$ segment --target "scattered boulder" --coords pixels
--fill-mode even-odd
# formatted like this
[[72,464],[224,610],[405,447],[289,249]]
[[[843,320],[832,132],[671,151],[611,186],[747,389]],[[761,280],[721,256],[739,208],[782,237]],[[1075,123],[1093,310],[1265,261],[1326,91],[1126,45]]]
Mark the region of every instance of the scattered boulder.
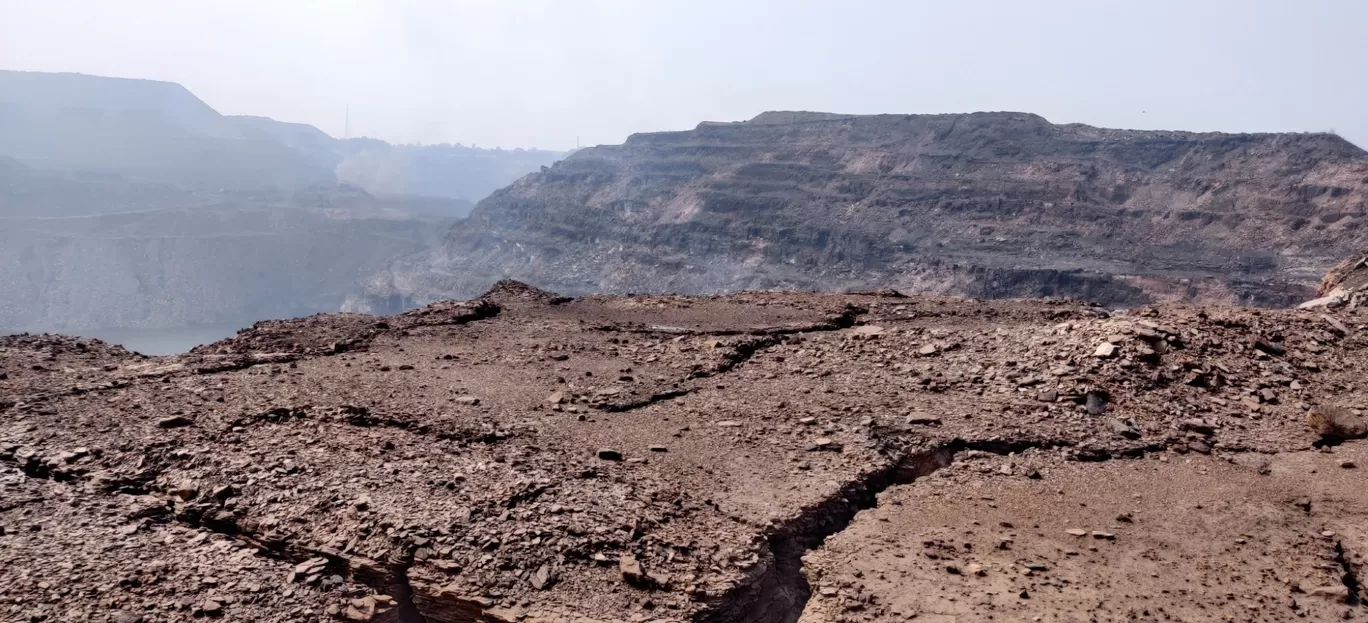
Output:
[[823,437],[815,440],[807,448],[808,451],[833,451],[840,452],[843,448],[842,444],[831,439]]
[[660,574],[648,574],[639,560],[633,554],[623,554],[619,560],[619,569],[625,582],[638,588],[649,589],[663,588],[668,582],[668,576]]
[[1117,419],[1109,419],[1108,424],[1114,434],[1120,437],[1132,440],[1139,439],[1142,433],[1132,425]]
[[1281,341],[1274,341],[1269,339],[1261,338],[1254,342],[1253,347],[1257,350],[1273,356],[1283,356],[1286,352],[1285,347]]
[[195,499],[199,493],[199,488],[197,484],[191,481],[182,481],[171,488],[169,492],[175,497],[185,502],[189,502]]
[[1335,442],[1368,437],[1368,422],[1348,409],[1340,406],[1329,406],[1323,405],[1314,407],[1308,412],[1307,421],[1310,428],[1324,440]]
[[194,424],[194,420],[183,415],[175,415],[158,420],[157,424],[160,428],[167,429],[172,429],[190,426]]
[[1100,390],[1094,390],[1086,393],[1085,398],[1085,408],[1090,415],[1099,415],[1105,412],[1110,401],[1110,393]]
[[545,590],[550,587],[554,580],[554,576],[548,565],[543,564],[529,577],[529,581],[535,590]]
[[1307,594],[1313,597],[1319,597],[1342,603],[1349,603],[1352,595],[1347,586],[1342,584],[1338,585],[1315,587],[1305,591]]
[[1218,428],[1218,424],[1214,420],[1203,418],[1192,418],[1181,421],[1179,426],[1181,430],[1193,432],[1208,436],[1215,434]]
[[360,598],[352,599],[344,612],[344,616],[347,620],[365,623],[376,620],[394,608],[394,600],[387,595],[370,595]]

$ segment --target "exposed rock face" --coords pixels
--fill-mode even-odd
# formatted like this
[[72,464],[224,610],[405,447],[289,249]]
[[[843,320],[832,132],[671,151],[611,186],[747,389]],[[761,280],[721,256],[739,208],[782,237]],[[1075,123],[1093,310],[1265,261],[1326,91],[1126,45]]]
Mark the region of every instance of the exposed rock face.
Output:
[[1368,298],[1368,252],[1361,252],[1349,259],[1337,265],[1327,273],[1316,293],[1316,298],[1300,305],[1303,309],[1332,308],[1346,306],[1353,308],[1363,304]]
[[881,287],[988,297],[1068,295],[1122,305],[1154,300],[1197,300],[1284,307],[1309,298],[1324,271],[1365,241],[1362,220],[1368,213],[1368,154],[1336,136],[1321,134],[1213,134],[1108,130],[1079,125],[1053,125],[1038,116],[1017,113],[852,116],[806,113],[767,113],[745,123],[704,123],[691,131],[632,135],[625,144],[582,150],[547,170],[529,176],[480,203],[470,219],[454,228],[443,248],[399,263],[372,279],[357,309],[383,309],[394,300],[414,304],[451,295],[474,296],[500,277],[520,278],[563,292],[679,291],[694,292],[763,288],[839,290]]
[[1337,289],[1350,290],[1361,290],[1368,286],[1368,252],[1362,252],[1341,263],[1331,270],[1323,280],[1317,292],[1317,296],[1324,296]]

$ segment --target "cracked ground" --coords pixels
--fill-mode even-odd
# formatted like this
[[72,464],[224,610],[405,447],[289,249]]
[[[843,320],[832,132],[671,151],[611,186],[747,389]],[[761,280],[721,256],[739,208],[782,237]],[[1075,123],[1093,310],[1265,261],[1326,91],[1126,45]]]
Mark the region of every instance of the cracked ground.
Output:
[[[265,323],[184,356],[147,358],[90,340],[45,336],[0,337],[0,621],[481,621],[811,621],[1338,620],[1368,616],[1361,603],[1368,451],[1360,437],[1368,318],[1357,312],[1322,313],[1186,307],[1139,308],[1122,313],[1068,301],[981,301],[884,293],[835,295],[749,293],[715,297],[650,296],[563,298],[507,282],[477,301],[441,303],[388,318],[339,314]],[[1327,412],[1349,425],[1333,431],[1308,425]]]

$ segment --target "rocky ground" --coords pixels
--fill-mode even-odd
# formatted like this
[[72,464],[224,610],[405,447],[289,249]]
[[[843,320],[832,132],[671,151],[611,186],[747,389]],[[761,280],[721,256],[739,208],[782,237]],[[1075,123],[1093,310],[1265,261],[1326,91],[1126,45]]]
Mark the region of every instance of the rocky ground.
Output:
[[183,356],[149,358],[88,340],[43,336],[0,337],[0,622],[81,621],[456,621],[1322,620],[1364,617],[1359,579],[1365,560],[1363,375],[1368,316],[1358,309],[1271,311],[1152,306],[1120,312],[1074,302],[902,297],[891,291],[853,295],[742,294],[714,297],[639,296],[564,298],[507,282],[477,301],[440,303],[392,317],[339,314],[260,324],[234,338]]

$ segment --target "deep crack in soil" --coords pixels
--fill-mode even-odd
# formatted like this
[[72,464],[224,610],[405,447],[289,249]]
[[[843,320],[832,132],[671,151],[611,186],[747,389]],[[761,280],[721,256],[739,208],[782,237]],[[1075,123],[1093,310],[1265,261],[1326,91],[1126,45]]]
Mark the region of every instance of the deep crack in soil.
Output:
[[835,494],[815,506],[805,509],[793,520],[767,535],[770,559],[748,584],[737,588],[697,620],[701,623],[797,623],[813,593],[803,570],[803,555],[820,547],[827,538],[846,529],[860,511],[877,507],[879,494],[894,486],[907,485],[953,464],[955,455],[963,450],[977,450],[1003,455],[1020,452],[1032,448],[1056,447],[1058,442],[1029,440],[987,441],[957,439],[928,449],[912,452],[882,468],[846,484]]
[[1343,569],[1342,581],[1348,592],[1347,603],[1352,606],[1363,605],[1361,592],[1362,586],[1356,570],[1349,558],[1343,540],[1337,540],[1335,546],[1335,560]]

